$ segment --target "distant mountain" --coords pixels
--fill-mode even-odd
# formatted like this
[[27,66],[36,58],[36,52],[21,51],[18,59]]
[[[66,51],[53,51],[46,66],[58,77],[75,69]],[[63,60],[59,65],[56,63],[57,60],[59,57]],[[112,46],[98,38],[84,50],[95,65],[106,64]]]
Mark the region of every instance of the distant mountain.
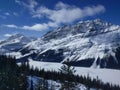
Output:
[[64,63],[68,57],[70,59],[72,64],[78,66],[90,67],[95,68],[113,68],[120,69],[120,27],[119,25],[115,25],[99,19],[94,19],[96,20],[81,21],[78,23],[74,25],[65,25],[49,32],[40,38],[32,42],[30,42],[21,49],[18,51],[20,52],[22,56],[19,60],[27,60],[28,58],[32,58],[33,60],[49,62],[59,62]]
[[23,47],[25,45],[34,40],[35,39],[31,38],[25,36],[21,34],[15,34],[13,35],[7,39],[0,42],[0,49],[6,52],[17,51]]

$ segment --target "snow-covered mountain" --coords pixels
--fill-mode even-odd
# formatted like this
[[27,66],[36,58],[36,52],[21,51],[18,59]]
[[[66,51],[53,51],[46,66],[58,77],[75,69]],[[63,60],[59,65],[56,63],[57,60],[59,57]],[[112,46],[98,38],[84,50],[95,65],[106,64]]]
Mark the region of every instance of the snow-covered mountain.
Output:
[[22,56],[20,59],[23,60],[29,58],[31,58],[38,61],[55,62],[59,62],[63,63],[68,57],[73,65],[89,67],[97,68],[101,67],[102,68],[106,67],[107,68],[120,68],[120,27],[119,25],[115,25],[99,19],[94,19],[96,20],[81,21],[75,25],[65,25],[49,32],[42,37],[34,41],[29,43],[26,45],[20,50],[19,50]]
[[17,51],[23,47],[25,45],[34,40],[33,38],[29,38],[21,34],[15,34],[13,35],[7,39],[0,42],[0,47],[1,51],[0,52],[4,51],[5,52]]
[[120,26],[109,23],[106,22],[99,19],[94,20],[82,21],[81,21],[75,25],[66,25],[55,30],[51,31],[46,34],[41,38],[38,39],[33,42],[31,42],[28,44],[22,49],[21,48],[21,52],[26,58],[30,57],[34,59],[35,60],[51,62],[63,62],[68,58],[71,60],[72,64],[82,66],[97,68],[101,67],[114,68],[120,68],[120,55],[119,57],[120,51]]

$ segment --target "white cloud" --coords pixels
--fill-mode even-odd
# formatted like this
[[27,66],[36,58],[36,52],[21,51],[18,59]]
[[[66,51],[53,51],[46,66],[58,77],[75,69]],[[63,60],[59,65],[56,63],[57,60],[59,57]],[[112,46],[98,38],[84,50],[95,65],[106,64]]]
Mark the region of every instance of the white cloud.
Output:
[[34,13],[34,11],[35,7],[39,4],[34,0],[30,0],[29,3],[28,7],[30,10],[31,11]]
[[30,26],[25,26],[21,27],[21,29],[30,30],[34,30],[39,31],[48,29],[48,25],[44,23],[42,24],[37,24]]
[[69,8],[71,8],[71,6],[67,4],[64,4],[63,2],[59,2],[55,5],[56,9]]
[[13,12],[14,17],[15,16],[19,16],[19,14],[15,12]]
[[4,37],[8,37],[12,36],[12,34],[4,34]]
[[[18,4],[23,6],[30,11],[30,13],[34,19],[35,18],[43,19],[43,17],[46,19],[48,19],[48,22],[46,23],[38,23],[30,26],[26,25],[25,25],[21,27],[19,27],[20,29],[31,30],[35,30],[39,31],[49,29],[50,27],[54,28],[52,27],[57,27],[58,25],[67,23],[71,23],[82,18],[97,15],[95,14],[99,14],[105,12],[105,7],[103,5],[91,6],[87,6],[83,8],[78,7],[73,5],[66,4],[62,2],[58,2],[53,9],[48,8],[44,6],[39,6],[36,0],[27,0],[30,1],[26,3],[24,2],[19,0],[15,0]],[[13,25],[11,26],[8,27],[14,28],[18,28],[18,26]]]
[[52,27],[53,29],[53,27],[57,27],[59,25],[53,22],[49,22],[47,23],[40,23],[42,24],[38,23],[40,24],[35,24],[30,26],[26,25],[22,26],[18,26],[13,24],[7,25],[2,25],[2,26],[10,28],[21,29],[28,30],[32,30],[39,31],[46,30]]
[[10,25],[3,25],[3,26],[11,28],[17,28],[19,27],[13,24],[8,24]]
[[21,1],[17,0],[14,1],[19,4],[20,5],[21,5]]
[[24,26],[20,28],[22,29],[29,30],[33,30],[40,31],[49,29],[50,27],[54,28],[52,27],[57,27],[58,25],[56,23],[52,22],[47,22],[49,23],[36,24],[35,24],[31,26]]
[[65,4],[61,2],[60,2],[56,4],[54,8],[55,9],[50,9],[46,7],[40,6],[42,7],[37,8],[33,14],[33,17],[38,18],[42,18],[42,16],[44,16],[49,19],[53,21],[53,22],[60,23],[69,23],[74,22],[74,21],[85,17],[92,16],[97,14],[102,13],[105,11],[105,7],[101,5],[94,6],[88,7],[90,6],[82,8],[81,8],[74,6],[70,6],[72,5]]
[[97,5],[99,6],[86,7],[83,9],[83,15],[88,16],[93,16],[93,15],[105,12],[105,7],[101,5]]
[[39,4],[34,0],[25,0],[28,2],[26,3],[23,1],[19,0],[15,0],[16,3],[23,6],[23,7],[27,8],[30,12],[30,13],[34,13],[36,11],[34,11],[36,6]]
[[11,14],[7,12],[3,14],[5,14],[5,15],[9,16]]
[[82,8],[72,5],[66,4],[62,2],[58,2],[53,9],[50,9],[44,6],[38,6],[38,2],[37,4],[36,0],[27,0],[30,2],[26,3],[25,2],[18,0],[16,0],[17,3],[24,6],[24,7],[28,8],[28,9],[32,15],[32,17],[36,18],[40,18],[39,19],[43,17],[45,17],[50,20],[51,20],[56,23],[69,23],[74,22],[74,21],[85,17],[92,16],[97,14],[102,13],[105,11],[105,7],[102,5],[93,6],[89,6]]

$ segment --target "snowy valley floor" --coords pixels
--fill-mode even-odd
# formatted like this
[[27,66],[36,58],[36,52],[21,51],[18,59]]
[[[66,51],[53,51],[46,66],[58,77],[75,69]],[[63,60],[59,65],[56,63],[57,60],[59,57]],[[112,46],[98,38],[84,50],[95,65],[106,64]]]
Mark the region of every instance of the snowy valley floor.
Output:
[[[114,85],[115,85],[115,84],[120,86],[120,70],[108,69],[99,69],[87,68],[79,67],[75,67],[76,73],[74,74],[82,75],[83,76],[87,76],[89,73],[89,76],[93,78],[97,78],[98,75],[98,78],[104,82],[105,83],[109,82],[110,83]],[[61,63],[57,63],[43,62],[36,61],[30,60],[29,65],[30,63],[30,67],[36,68],[36,67],[40,69],[44,69],[43,68],[46,70],[52,70],[59,71],[60,67],[61,69],[62,64]]]

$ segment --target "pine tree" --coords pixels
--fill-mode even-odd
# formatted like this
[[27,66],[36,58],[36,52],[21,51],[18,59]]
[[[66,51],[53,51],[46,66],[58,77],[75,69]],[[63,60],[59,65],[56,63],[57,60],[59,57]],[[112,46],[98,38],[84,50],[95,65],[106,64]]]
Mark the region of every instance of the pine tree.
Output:
[[39,81],[41,80],[39,80],[36,87],[37,87],[37,90],[44,90],[43,84]]
[[71,65],[70,60],[68,58],[66,62],[65,61],[62,67],[61,68],[60,70],[59,68],[60,72],[61,72],[69,76],[71,75],[75,75],[74,74],[76,71],[74,67],[72,66]]
[[64,82],[64,86],[62,87],[64,87],[68,90],[72,90],[70,89],[75,87],[73,86],[75,86],[73,82],[74,82],[73,79],[73,77],[72,77],[76,71],[74,67],[72,66],[71,65],[70,60],[68,58],[66,62],[65,61],[62,67],[60,68],[62,69],[59,69],[61,73],[66,74],[64,75],[68,75],[67,76],[66,80],[68,80]]
[[33,82],[31,78],[31,82],[30,86],[31,84],[30,90],[33,90]]

